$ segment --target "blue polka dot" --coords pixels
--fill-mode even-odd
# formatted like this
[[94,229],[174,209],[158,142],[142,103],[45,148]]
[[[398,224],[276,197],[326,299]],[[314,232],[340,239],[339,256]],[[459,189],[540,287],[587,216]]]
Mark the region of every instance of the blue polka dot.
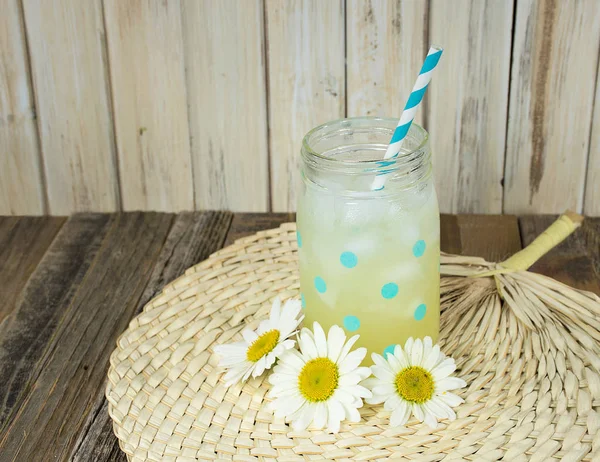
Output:
[[381,294],[384,298],[389,299],[394,298],[398,293],[398,285],[394,283],[388,283],[383,286],[381,290]]
[[414,244],[413,249],[413,255],[416,257],[421,257],[424,253],[426,248],[426,244],[424,240],[419,240]]
[[319,276],[317,276],[314,280],[314,284],[316,289],[319,293],[323,293],[326,292],[327,288],[325,281]]
[[297,231],[297,239],[298,247],[301,248],[302,246],[302,239],[301,235],[299,231]]
[[301,294],[301,307],[304,308],[306,307],[306,304],[304,294]]
[[356,255],[352,252],[346,251],[341,254],[340,259],[341,264],[347,268],[354,268],[357,264],[358,260]]
[[386,359],[388,354],[392,354],[394,353],[395,345],[393,344],[388,346],[384,349],[383,355]]
[[343,322],[345,329],[351,332],[358,330],[360,327],[360,321],[357,316],[351,315],[347,315],[346,317],[345,315]]
[[414,314],[414,316],[415,320],[420,321],[425,317],[426,313],[426,306],[425,304],[421,304],[415,309]]

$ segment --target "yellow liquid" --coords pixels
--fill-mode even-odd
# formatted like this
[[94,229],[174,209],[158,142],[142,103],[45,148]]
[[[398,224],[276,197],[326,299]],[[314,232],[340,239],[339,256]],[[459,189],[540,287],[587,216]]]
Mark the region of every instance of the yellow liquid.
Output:
[[439,262],[440,252],[438,204],[433,186],[429,185],[418,193],[409,194],[400,199],[374,196],[366,199],[351,199],[306,186],[301,193],[297,214],[301,289],[305,317],[304,325],[310,327],[317,320],[327,332],[329,327],[336,324],[344,328],[348,336],[359,334],[360,338],[356,345],[366,347],[369,352],[365,361],[370,362],[370,352],[383,354],[397,344],[403,345],[409,337],[432,337],[435,343],[439,333]]

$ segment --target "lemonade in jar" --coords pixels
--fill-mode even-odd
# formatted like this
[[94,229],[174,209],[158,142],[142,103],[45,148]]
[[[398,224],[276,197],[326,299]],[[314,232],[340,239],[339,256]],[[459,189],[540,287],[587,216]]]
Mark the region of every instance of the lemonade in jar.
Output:
[[398,119],[360,117],[331,122],[313,129],[304,138],[301,153],[301,184],[297,206],[297,231],[302,303],[305,314],[305,326],[317,321],[326,329],[335,324],[342,326],[348,335],[361,334],[357,345],[380,354],[392,350],[396,344],[404,344],[407,338],[431,336],[435,343],[439,332],[439,272],[440,250],[439,212],[432,174],[431,155],[427,131],[413,123],[396,157],[382,160]]

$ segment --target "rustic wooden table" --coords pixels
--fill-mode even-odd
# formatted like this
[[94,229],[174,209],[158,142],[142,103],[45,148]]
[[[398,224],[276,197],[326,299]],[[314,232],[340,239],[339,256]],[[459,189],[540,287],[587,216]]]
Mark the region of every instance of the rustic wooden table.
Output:
[[[241,237],[294,219],[294,214],[234,214],[227,212],[195,212],[176,215],[159,213],[83,214],[68,218],[46,217],[0,217],[0,393],[0,461],[126,461],[113,434],[104,396],[105,379],[109,358],[117,338],[129,322],[164,285],[213,252]],[[501,260],[529,243],[553,221],[553,216],[526,216],[442,215],[442,250],[451,253],[480,256],[493,261]],[[600,294],[600,218],[589,218],[581,229],[531,268],[568,284]]]

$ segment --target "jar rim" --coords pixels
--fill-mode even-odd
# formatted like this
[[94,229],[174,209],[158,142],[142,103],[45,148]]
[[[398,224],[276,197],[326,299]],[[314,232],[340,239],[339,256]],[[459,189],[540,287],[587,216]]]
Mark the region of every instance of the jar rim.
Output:
[[[310,155],[333,165],[341,167],[346,166],[350,167],[365,166],[375,166],[381,163],[382,159],[357,160],[341,160],[337,158],[325,156],[315,151],[311,146],[309,142],[311,137],[316,133],[328,127],[341,124],[346,121],[350,122],[355,121],[369,121],[373,122],[380,121],[386,124],[391,124],[395,128],[399,119],[395,118],[372,116],[359,116],[357,117],[342,118],[326,122],[311,129],[304,137],[302,141],[303,151]],[[413,122],[409,130],[409,133],[417,134],[420,139],[419,145],[409,151],[403,152],[395,159],[400,161],[406,158],[410,158],[415,153],[422,150],[427,143],[429,138],[428,132],[418,124]]]

